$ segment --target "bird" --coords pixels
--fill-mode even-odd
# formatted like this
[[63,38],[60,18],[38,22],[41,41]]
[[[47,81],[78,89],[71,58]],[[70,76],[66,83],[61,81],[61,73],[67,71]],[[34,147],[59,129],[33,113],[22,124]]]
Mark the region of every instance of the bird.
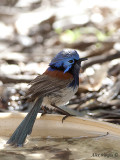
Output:
[[[81,62],[87,60],[87,58],[80,58],[80,57],[77,50],[71,49],[64,49],[58,53],[50,62],[48,67],[45,72],[41,75],[39,75],[34,79],[30,82],[30,86],[27,92],[26,93],[26,97],[30,97],[29,98],[30,101],[34,101],[34,105],[30,111],[14,132],[7,142],[7,144],[17,146],[23,146],[25,141],[26,137],[31,134],[32,130],[37,114],[42,107],[44,108],[45,106],[49,108],[49,109],[58,108],[59,110],[59,107],[65,105],[74,95],[77,91],[79,86],[79,74],[81,66]],[[60,110],[65,114],[67,115],[66,111]]]

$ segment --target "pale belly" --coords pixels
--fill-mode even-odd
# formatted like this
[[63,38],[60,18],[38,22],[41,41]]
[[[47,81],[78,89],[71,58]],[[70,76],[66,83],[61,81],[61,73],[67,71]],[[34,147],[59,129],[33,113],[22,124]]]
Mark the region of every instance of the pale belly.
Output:
[[69,101],[74,95],[77,91],[78,89],[78,87],[77,87],[74,89],[70,87],[69,88],[63,89],[59,90],[61,91],[55,92],[49,96],[45,97],[44,97],[42,105],[47,107],[50,108],[55,108],[50,105],[53,104],[54,104],[59,107],[59,106],[63,106],[64,105],[68,102],[69,102]]

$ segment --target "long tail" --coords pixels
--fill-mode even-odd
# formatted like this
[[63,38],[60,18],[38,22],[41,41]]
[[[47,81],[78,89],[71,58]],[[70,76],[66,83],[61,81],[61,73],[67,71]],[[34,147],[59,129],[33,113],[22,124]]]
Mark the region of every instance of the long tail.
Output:
[[38,112],[39,112],[40,108],[40,107],[42,103],[43,98],[38,98],[35,103],[32,109],[31,110],[20,124],[14,132],[10,138],[7,142],[7,144],[19,146],[23,146],[23,142],[24,143],[27,136],[27,135],[31,134],[34,123]]

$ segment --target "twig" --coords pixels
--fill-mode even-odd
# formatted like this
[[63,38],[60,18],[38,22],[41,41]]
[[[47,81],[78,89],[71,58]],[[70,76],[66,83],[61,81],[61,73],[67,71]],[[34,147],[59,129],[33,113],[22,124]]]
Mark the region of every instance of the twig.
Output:
[[16,76],[18,75],[8,75],[10,76],[6,75],[8,76],[4,75],[0,75],[0,79],[4,84],[7,83],[29,83],[32,81],[30,80],[34,80],[32,79],[35,77],[31,78],[31,76],[27,76],[29,75],[25,76],[22,75],[22,78],[21,75]]
[[87,61],[86,62],[82,67],[83,71],[84,70],[92,65],[99,63],[103,63],[114,59],[120,58],[120,52],[118,51],[117,53],[108,55],[108,54],[97,56],[87,59],[89,60]]

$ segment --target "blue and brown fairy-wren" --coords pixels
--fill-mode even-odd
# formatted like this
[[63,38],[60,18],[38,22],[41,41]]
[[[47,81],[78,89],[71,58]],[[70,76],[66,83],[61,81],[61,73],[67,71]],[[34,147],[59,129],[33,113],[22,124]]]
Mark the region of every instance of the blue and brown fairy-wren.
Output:
[[70,49],[65,49],[57,54],[52,60],[49,64],[49,66],[47,69],[42,75],[38,75],[35,79],[31,81],[30,85],[31,85],[27,92],[27,97],[28,97],[35,102],[34,106],[14,132],[10,138],[7,142],[7,144],[15,145],[18,146],[22,146],[27,136],[27,135],[31,134],[32,130],[37,114],[42,106],[45,106],[49,108],[54,107],[58,107],[66,104],[73,96],[77,91],[78,90],[79,82],[79,73],[81,65],[81,62],[87,59],[88,58],[80,58],[79,55],[76,50]]

